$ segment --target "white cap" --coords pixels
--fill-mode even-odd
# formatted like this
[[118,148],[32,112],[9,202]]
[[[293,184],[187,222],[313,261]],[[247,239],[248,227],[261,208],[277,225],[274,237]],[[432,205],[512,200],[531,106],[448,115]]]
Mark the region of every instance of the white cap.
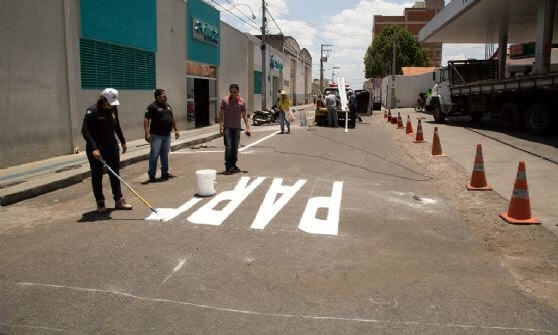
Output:
[[281,90],[280,94],[283,95],[287,95],[286,91],[285,90]]
[[110,88],[105,88],[101,93],[102,96],[106,98],[108,103],[113,106],[117,106],[120,105],[120,104],[118,100],[118,92],[116,89]]

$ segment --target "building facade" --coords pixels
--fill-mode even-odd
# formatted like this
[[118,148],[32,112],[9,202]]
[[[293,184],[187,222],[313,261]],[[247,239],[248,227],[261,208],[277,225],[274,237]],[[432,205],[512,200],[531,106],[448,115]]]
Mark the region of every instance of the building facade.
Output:
[[[427,0],[423,1],[416,1],[413,7],[409,8],[405,8],[402,16],[393,16],[373,15],[373,26],[372,37],[374,38],[375,34],[379,34],[385,26],[392,25],[400,26],[411,32],[415,38],[418,38],[418,33],[434,16],[444,8],[444,0]],[[420,43],[421,47],[425,49],[430,60],[430,65],[438,67],[441,66],[442,54],[442,43]]]
[[[127,141],[144,138],[143,119],[147,105],[154,100],[153,93],[156,88],[165,88],[180,131],[217,123],[220,96],[228,94],[228,85],[233,82],[238,83],[248,104],[249,112],[259,108],[263,96],[261,78],[262,66],[267,66],[267,100],[270,108],[278,90],[285,89],[297,98],[297,103],[304,103],[297,97],[310,94],[310,81],[306,86],[304,72],[311,73],[311,58],[299,49],[295,40],[288,42],[296,47],[287,60],[283,48],[267,47],[266,64],[261,64],[260,40],[220,22],[220,12],[202,0],[81,0],[19,1],[16,6],[7,5],[7,0],[2,0],[4,30],[0,40],[5,47],[0,49],[0,80],[2,100],[0,131],[3,135],[0,145],[0,168],[8,167],[83,151],[85,146],[81,133],[83,117],[87,108],[97,100],[101,91],[107,87],[116,88],[120,94],[119,118]],[[290,67],[285,78],[287,63]]]

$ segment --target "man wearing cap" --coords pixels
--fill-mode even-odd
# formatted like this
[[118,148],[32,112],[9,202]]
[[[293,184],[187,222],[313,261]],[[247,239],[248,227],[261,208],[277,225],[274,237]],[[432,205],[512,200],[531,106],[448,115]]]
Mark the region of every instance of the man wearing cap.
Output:
[[281,90],[280,94],[280,98],[278,102],[278,107],[280,111],[279,113],[279,117],[280,129],[282,135],[284,132],[285,124],[287,127],[287,134],[291,133],[290,132],[290,123],[287,119],[286,116],[289,111],[291,106],[291,102],[288,96],[287,95],[285,90]]
[[[115,137],[115,133],[122,147],[122,153],[125,153],[127,149],[126,142],[119,122],[117,106],[120,104],[118,100],[118,90],[111,88],[106,88],[101,93],[97,102],[88,108],[85,114],[82,127],[82,134],[86,142],[86,152],[89,162],[91,170],[91,179],[93,191],[97,204],[97,212],[106,212],[105,201],[102,189],[102,178],[104,171],[104,167],[100,159],[104,159],[108,166],[119,176],[120,155],[118,143]],[[115,209],[131,210],[132,206],[128,204],[122,196],[121,187],[119,179],[111,174],[109,174],[110,183],[115,204]]]
[[149,181],[154,183],[157,166],[157,161],[160,156],[161,166],[161,176],[162,180],[166,180],[174,176],[169,173],[168,155],[169,156],[171,138],[170,133],[174,128],[175,139],[179,139],[180,135],[177,129],[171,106],[167,102],[167,98],[165,90],[161,89],[156,89],[154,93],[155,101],[148,106],[145,114],[144,123],[145,139],[150,145],[150,149],[148,173]]

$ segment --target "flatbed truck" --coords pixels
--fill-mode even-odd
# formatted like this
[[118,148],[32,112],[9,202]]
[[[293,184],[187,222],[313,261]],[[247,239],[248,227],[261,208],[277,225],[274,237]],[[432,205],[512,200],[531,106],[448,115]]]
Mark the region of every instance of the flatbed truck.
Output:
[[[553,72],[538,74],[512,73],[511,77],[499,79],[498,64],[496,60],[457,60],[448,62],[448,66],[439,69],[433,73],[433,78],[436,83],[432,90],[432,94],[426,98],[426,110],[432,113],[436,123],[443,123],[448,115],[469,115],[474,122],[480,122],[484,114],[489,113],[491,118],[500,120],[501,125],[508,130],[525,130],[534,134],[542,134],[557,130],[558,116],[558,72]],[[523,71],[528,72],[529,67],[525,67]]]

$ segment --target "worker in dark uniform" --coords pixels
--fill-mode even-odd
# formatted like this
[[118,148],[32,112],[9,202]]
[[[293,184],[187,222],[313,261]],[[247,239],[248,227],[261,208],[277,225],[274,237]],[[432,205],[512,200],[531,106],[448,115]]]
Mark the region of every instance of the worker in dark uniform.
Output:
[[[104,172],[103,165],[100,159],[104,159],[108,166],[118,175],[119,173],[120,158],[118,142],[115,137],[115,133],[118,138],[122,147],[122,153],[125,153],[127,149],[126,142],[119,122],[118,113],[118,90],[111,88],[107,88],[101,92],[97,102],[88,108],[84,117],[82,129],[82,134],[86,142],[86,152],[90,165],[92,176],[91,178],[93,191],[97,204],[97,212],[106,212],[105,201],[102,189],[102,177]],[[121,187],[119,179],[111,174],[109,174],[110,183],[115,204],[115,209],[131,210],[132,206],[126,202],[122,196]]]

